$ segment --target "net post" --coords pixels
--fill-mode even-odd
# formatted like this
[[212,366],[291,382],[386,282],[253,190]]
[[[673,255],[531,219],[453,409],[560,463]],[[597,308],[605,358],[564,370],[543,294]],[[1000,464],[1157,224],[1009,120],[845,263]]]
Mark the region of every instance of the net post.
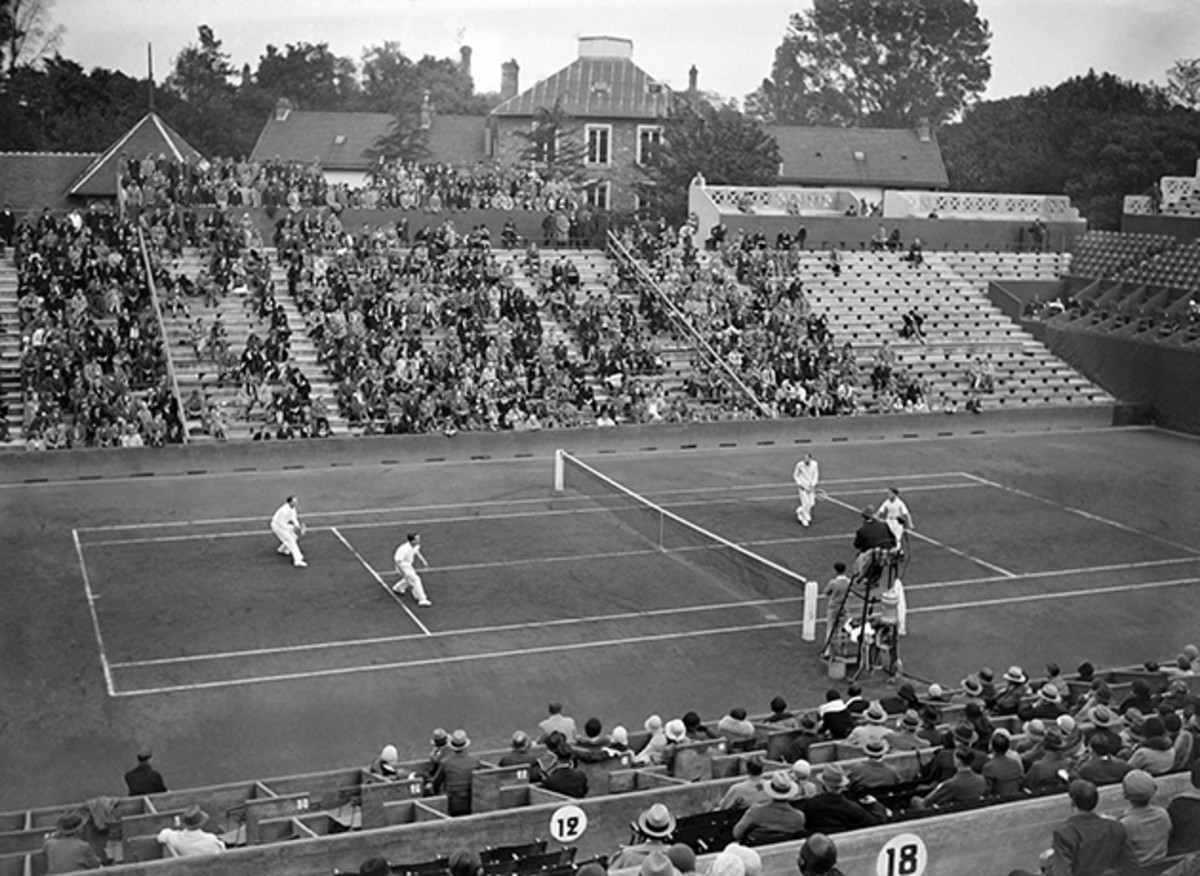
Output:
[[560,448],[555,450],[554,463],[554,490],[561,493],[564,489],[564,451]]
[[818,583],[814,580],[810,579],[805,582],[803,606],[802,635],[802,640],[806,642],[816,642],[816,613],[818,597]]

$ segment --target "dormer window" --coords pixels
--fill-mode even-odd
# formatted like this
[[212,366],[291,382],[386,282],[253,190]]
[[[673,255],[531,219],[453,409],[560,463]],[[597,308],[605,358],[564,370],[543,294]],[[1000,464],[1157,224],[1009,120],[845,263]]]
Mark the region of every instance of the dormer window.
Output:
[[347,141],[347,135],[343,134],[337,134],[334,138],[334,146],[343,146]]

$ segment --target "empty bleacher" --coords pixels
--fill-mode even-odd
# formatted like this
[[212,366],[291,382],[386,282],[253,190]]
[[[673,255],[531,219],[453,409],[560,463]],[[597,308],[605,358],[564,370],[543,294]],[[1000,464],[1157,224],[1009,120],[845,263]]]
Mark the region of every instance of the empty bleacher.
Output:
[[1070,266],[1070,273],[1077,276],[1102,278],[1113,277],[1175,246],[1175,239],[1171,235],[1104,231],[1089,231],[1076,240]]

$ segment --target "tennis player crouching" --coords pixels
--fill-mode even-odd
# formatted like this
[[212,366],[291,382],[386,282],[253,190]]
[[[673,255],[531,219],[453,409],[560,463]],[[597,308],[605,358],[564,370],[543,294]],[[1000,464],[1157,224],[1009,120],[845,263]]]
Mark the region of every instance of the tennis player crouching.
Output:
[[393,587],[393,592],[403,596],[410,588],[419,606],[428,606],[432,604],[428,599],[421,579],[414,567],[415,560],[419,559],[424,567],[428,568],[428,564],[420,549],[420,534],[415,532],[410,532],[403,543],[397,548],[394,554],[395,569],[402,576]]
[[299,519],[297,509],[298,503],[297,496],[287,496],[286,502],[276,510],[271,520],[271,530],[281,542],[277,549],[278,553],[292,556],[294,567],[306,567],[307,565],[298,543],[298,538],[306,532],[306,527]]

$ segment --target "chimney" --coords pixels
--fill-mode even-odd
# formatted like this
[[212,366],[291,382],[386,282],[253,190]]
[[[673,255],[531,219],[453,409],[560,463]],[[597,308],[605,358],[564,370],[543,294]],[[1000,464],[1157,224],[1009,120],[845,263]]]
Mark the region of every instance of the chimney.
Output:
[[424,90],[422,98],[422,103],[420,113],[420,130],[429,131],[432,125],[433,107],[430,97],[430,91]]
[[689,71],[689,82],[688,91],[693,93],[698,90],[698,68],[693,64]]
[[932,138],[930,123],[928,117],[922,117],[919,121],[916,130],[919,140],[924,143],[930,142]]
[[460,47],[460,60],[459,67],[461,72],[469,78],[471,75],[471,62],[472,50],[470,46],[465,45]]
[[511,59],[501,65],[501,71],[502,73],[500,94],[501,100],[507,100],[518,95],[519,69],[519,65],[515,59]]

